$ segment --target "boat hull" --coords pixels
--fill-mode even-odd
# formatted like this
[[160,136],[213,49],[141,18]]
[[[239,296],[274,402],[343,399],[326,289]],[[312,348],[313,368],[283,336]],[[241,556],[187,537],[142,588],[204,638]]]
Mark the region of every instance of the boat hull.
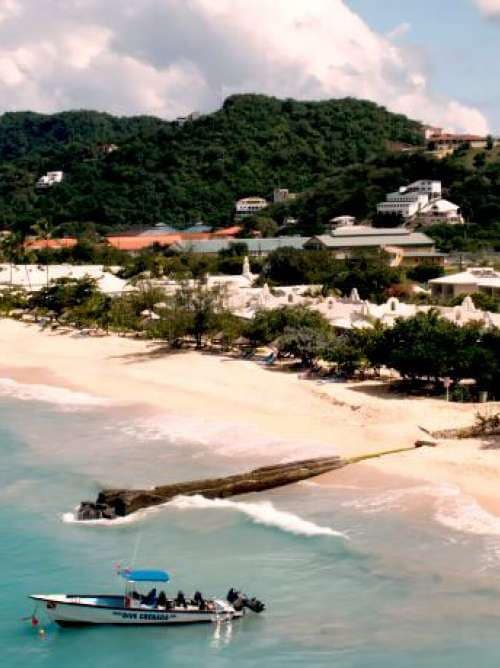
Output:
[[215,622],[240,617],[241,613],[236,611],[225,602],[220,602],[221,607],[217,610],[200,610],[193,606],[188,606],[185,610],[176,608],[172,610],[145,608],[124,608],[123,603],[123,597],[109,597],[111,603],[116,599],[116,605],[99,605],[99,597],[68,597],[61,595],[55,595],[47,596],[35,595],[30,597],[42,603],[49,618],[61,626],[92,625],[104,624],[109,625],[145,625],[150,626]]

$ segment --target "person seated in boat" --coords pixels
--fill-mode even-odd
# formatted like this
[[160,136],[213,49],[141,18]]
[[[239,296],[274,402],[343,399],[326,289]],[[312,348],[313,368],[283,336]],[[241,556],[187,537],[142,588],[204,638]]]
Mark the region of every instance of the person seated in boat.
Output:
[[206,603],[201,593],[202,592],[196,591],[193,600],[195,605],[201,610],[205,610],[206,608]]
[[156,588],[153,588],[147,595],[143,597],[141,601],[142,605],[150,606],[154,606],[156,601]]
[[164,591],[161,591],[158,597],[157,602],[157,607],[166,608],[167,600],[167,599],[166,595]]
[[187,608],[187,601],[186,601],[184,593],[181,591],[179,591],[175,600],[175,605],[178,607],[182,607]]

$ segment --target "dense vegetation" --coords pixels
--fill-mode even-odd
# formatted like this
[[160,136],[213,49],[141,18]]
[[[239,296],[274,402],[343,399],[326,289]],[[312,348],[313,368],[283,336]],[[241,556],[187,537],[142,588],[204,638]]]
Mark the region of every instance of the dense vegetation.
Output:
[[[387,224],[375,215],[377,202],[404,183],[421,178],[442,179],[446,196],[460,206],[468,222],[467,226],[437,226],[429,230],[444,250],[500,249],[500,153],[494,148],[471,155],[464,147],[440,162],[422,151],[419,124],[369,102],[349,98],[317,102],[301,102],[256,95],[235,95],[226,100],[221,110],[183,124],[150,117],[120,118],[98,112],[78,111],[47,115],[29,112],[5,113],[0,118],[0,228],[28,233],[43,218],[59,233],[80,235],[91,230],[106,232],[163,222],[182,228],[200,219],[216,227],[231,223],[235,199],[252,194],[271,198],[273,187],[284,187],[301,194],[296,201],[271,206],[251,223],[265,235],[281,233],[318,233],[332,216],[347,214],[373,219],[375,224]],[[48,170],[64,170],[66,178],[63,183],[40,191],[35,188],[36,179]],[[281,227],[287,216],[299,219],[299,226]],[[412,151],[397,152],[398,141],[414,147]],[[107,154],[105,144],[116,144],[119,149]]]
[[376,214],[376,204],[384,199],[386,193],[396,190],[403,184],[423,178],[442,180],[445,197],[459,205],[467,222],[464,226],[437,225],[425,229],[443,250],[466,250],[475,251],[482,248],[500,251],[500,159],[485,163],[481,166],[470,168],[463,162],[460,152],[440,161],[420,151],[388,155],[383,155],[361,164],[356,164],[337,170],[330,176],[322,180],[316,187],[294,202],[271,207],[267,214],[279,221],[289,216],[299,219],[300,223],[297,229],[306,234],[319,232],[326,221],[335,216],[348,214],[356,216],[360,220],[369,218],[379,225],[380,221]]
[[[385,153],[388,141],[419,142],[418,124],[372,103],[350,99],[315,102],[298,102],[257,95],[237,95],[227,99],[221,110],[182,125],[149,117],[115,118],[106,114],[84,111],[69,112],[48,116],[31,113],[6,113],[0,119],[0,223],[4,228],[29,230],[41,217],[73,234],[92,224],[102,231],[161,221],[181,227],[201,218],[212,225],[223,225],[232,219],[234,199],[251,194],[269,196],[276,185],[300,192],[315,186],[318,181],[353,163],[361,163]],[[63,183],[43,191],[35,190],[36,179],[48,170],[63,170],[67,176]],[[115,143],[120,149],[109,154],[101,150],[104,143]]]

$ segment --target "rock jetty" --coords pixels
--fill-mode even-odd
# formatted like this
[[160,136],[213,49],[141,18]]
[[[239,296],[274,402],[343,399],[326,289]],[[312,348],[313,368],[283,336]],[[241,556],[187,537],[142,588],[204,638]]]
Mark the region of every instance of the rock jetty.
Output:
[[345,466],[349,464],[384,455],[414,449],[412,448],[401,448],[401,449],[371,454],[350,459],[343,459],[337,456],[310,459],[263,467],[241,474],[224,477],[169,484],[155,487],[149,490],[107,489],[100,491],[96,502],[85,501],[81,503],[77,515],[79,520],[112,519],[125,516],[145,508],[163,504],[178,496],[186,496],[201,495],[207,498],[225,498],[255,492],[259,492],[298,482]]

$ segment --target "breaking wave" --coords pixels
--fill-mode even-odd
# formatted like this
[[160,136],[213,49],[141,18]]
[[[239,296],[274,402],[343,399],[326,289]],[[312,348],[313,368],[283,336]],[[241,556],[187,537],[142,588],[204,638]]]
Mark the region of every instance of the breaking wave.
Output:
[[434,517],[441,524],[455,530],[471,534],[488,536],[500,536],[500,517],[493,515],[483,508],[473,497],[463,494],[457,489],[454,493],[450,492],[447,496],[439,499]]
[[432,515],[435,521],[448,528],[461,533],[488,536],[500,536],[500,517],[489,512],[480,505],[473,497],[463,493],[458,486],[450,484],[426,484],[390,490],[376,495],[342,502],[341,506],[369,514],[381,513],[390,510],[403,510],[415,508],[415,504],[432,502]]
[[164,508],[173,508],[179,510],[223,509],[237,511],[247,516],[256,524],[276,528],[288,533],[306,537],[327,536],[348,538],[345,534],[328,527],[319,526],[290,512],[279,510],[269,501],[255,502],[237,502],[226,499],[207,499],[199,494],[194,496],[180,496],[169,502],[148,508],[114,520],[101,519],[97,520],[78,520],[75,512],[67,512],[62,515],[62,522],[69,524],[75,524],[89,526],[121,526],[139,521],[149,515],[157,512]]
[[285,532],[308,537],[319,536],[334,536],[347,538],[344,534],[329,527],[319,526],[290,512],[279,510],[269,501],[255,502],[238,502],[225,499],[207,499],[202,496],[179,496],[167,505],[181,510],[198,509],[227,509],[237,511],[251,518],[254,523],[277,528]]
[[21,383],[9,378],[0,378],[0,396],[7,396],[26,401],[40,401],[57,405],[68,408],[95,407],[112,405],[108,399],[61,387],[43,384],[39,384]]

